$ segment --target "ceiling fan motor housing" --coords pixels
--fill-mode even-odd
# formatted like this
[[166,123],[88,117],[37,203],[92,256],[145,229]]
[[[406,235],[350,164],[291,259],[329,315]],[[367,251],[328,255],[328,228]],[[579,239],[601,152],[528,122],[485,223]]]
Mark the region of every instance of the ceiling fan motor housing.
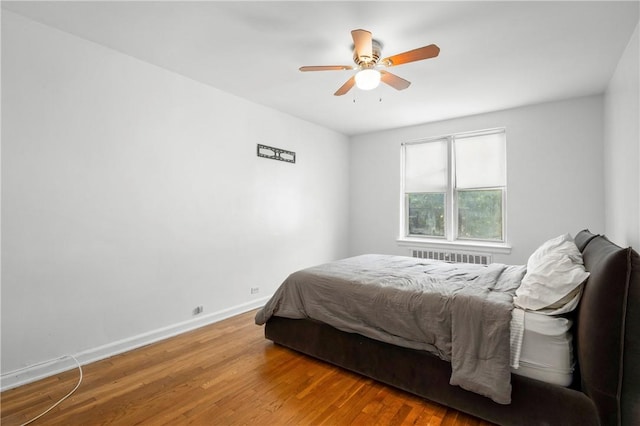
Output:
[[361,68],[371,68],[377,64],[380,59],[381,55],[382,45],[378,40],[372,39],[372,57],[370,58],[366,56],[358,56],[357,52],[354,45],[354,50],[353,59],[356,65]]

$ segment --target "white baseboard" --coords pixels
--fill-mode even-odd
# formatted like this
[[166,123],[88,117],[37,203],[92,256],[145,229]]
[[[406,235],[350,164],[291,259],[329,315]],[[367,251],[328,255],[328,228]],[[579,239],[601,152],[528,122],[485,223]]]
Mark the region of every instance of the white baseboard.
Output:
[[[186,321],[94,348],[73,355],[81,365],[85,365],[181,334],[231,317],[263,306],[271,297],[265,297],[213,313],[205,315]],[[0,391],[4,391],[54,375],[77,367],[75,361],[67,355],[62,357],[43,362],[14,371],[3,374],[0,379]]]

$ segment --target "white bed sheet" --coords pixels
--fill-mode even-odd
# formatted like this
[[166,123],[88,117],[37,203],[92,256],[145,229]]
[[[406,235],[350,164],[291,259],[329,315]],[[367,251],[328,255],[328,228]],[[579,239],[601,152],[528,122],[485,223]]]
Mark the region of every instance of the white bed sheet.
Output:
[[512,373],[562,386],[569,386],[572,380],[574,368],[573,347],[573,338],[570,330],[572,322],[565,318],[540,314],[515,308],[513,313],[511,346],[512,354],[511,365]]

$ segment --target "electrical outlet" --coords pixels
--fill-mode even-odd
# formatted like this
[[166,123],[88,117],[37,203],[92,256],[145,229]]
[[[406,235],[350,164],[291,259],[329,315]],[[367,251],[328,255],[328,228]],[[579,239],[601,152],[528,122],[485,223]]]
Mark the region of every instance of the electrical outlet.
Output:
[[198,306],[194,308],[192,312],[193,315],[197,315],[203,312],[203,306]]
[[252,287],[250,291],[251,291],[251,294],[255,294],[259,293],[259,287]]

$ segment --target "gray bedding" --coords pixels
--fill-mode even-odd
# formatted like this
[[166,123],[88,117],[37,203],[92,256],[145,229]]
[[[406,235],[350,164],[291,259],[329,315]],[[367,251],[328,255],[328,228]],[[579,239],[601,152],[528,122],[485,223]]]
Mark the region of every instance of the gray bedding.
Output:
[[392,344],[431,352],[452,364],[451,384],[484,395],[501,404],[509,404],[511,399],[509,335],[513,296],[525,272],[525,266],[453,264],[407,257],[380,255],[363,255],[333,262],[295,272],[286,279],[267,303],[256,315],[256,324],[264,324],[272,315],[290,318],[310,318],[323,322],[343,331],[352,332]]

